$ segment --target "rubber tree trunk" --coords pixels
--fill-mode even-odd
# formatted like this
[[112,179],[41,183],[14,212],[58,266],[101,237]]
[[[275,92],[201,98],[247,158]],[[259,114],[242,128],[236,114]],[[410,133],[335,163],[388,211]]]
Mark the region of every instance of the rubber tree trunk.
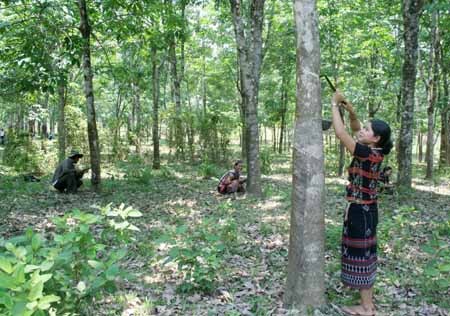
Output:
[[399,150],[397,158],[398,162],[398,186],[406,188],[411,188],[412,180],[412,151],[413,131],[415,91],[417,68],[418,41],[419,25],[419,20],[421,13],[423,4],[421,0],[403,0],[404,47],[404,60],[402,72],[402,98],[401,123],[399,141]]
[[241,84],[241,97],[244,110],[245,130],[244,138],[245,138],[248,177],[247,178],[247,192],[255,196],[261,196],[262,192],[261,187],[261,176],[259,152],[258,100],[259,87],[262,58],[262,34],[264,15],[264,8],[265,0],[250,0],[250,12],[249,21],[244,22],[245,15],[243,11],[242,0],[229,0],[230,4],[238,55],[239,68]]
[[86,100],[87,112],[87,124],[90,156],[91,172],[91,183],[94,190],[98,190],[100,187],[101,179],[99,142],[96,121],[96,117],[94,100],[93,75],[91,64],[91,57],[90,40],[91,32],[87,7],[85,0],[78,0],[78,4],[80,13],[80,27],[79,27],[82,37],[83,42],[82,45],[82,54],[83,60],[82,64],[84,79],[84,91]]
[[439,164],[440,168],[450,165],[450,117],[449,113],[450,109],[450,103],[448,81],[448,74],[447,70],[441,62],[443,73],[442,79],[443,85],[443,101],[444,107],[441,111],[441,132],[440,153]]
[[438,40],[437,42],[438,37],[437,32],[438,34],[437,23],[438,13],[436,9],[434,9],[432,15],[431,34],[430,61],[430,65],[432,69],[430,76],[427,99],[428,103],[427,114],[428,118],[427,123],[428,126],[427,137],[426,164],[427,164],[426,170],[426,174],[425,178],[431,180],[433,176],[434,156],[434,133],[433,133],[435,122],[434,123],[435,106],[437,95],[438,80],[439,76],[438,69],[438,64],[437,60],[439,53]]
[[280,104],[281,106],[280,117],[281,115],[280,129],[279,142],[278,149],[278,153],[281,154],[283,150],[283,142],[285,137],[286,123],[287,104],[288,102],[287,98],[288,96],[287,91],[286,80],[283,80]]
[[152,89],[153,109],[152,114],[153,122],[152,129],[153,151],[153,156],[152,169],[160,169],[160,163],[159,134],[159,105],[160,83],[160,67],[158,66],[157,49],[152,47]]
[[65,117],[66,92],[65,82],[60,82],[58,85],[58,99],[59,97],[58,106],[58,123],[57,127],[58,135],[58,155],[59,161],[65,160],[66,142]]
[[300,315],[306,315],[306,311],[313,307],[317,307],[325,303],[324,242],[325,235],[323,201],[325,184],[324,179],[324,169],[323,140],[321,124],[321,89],[319,77],[320,67],[320,51],[318,21],[315,0],[294,0],[294,14],[296,22],[297,46],[297,94],[293,160],[294,167],[291,217],[290,224],[289,256],[286,289],[284,297],[285,304],[289,307],[294,307],[300,310]]

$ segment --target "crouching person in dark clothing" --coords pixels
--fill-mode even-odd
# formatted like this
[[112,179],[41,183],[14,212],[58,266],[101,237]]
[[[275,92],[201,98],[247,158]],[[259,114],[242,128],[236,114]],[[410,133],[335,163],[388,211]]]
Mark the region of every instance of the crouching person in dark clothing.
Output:
[[58,165],[56,169],[52,180],[52,184],[59,192],[64,193],[64,192],[71,193],[76,193],[78,188],[83,184],[81,179],[85,173],[90,169],[88,168],[81,170],[76,169],[75,165],[83,155],[76,151],[72,151],[68,158],[63,161]]
[[218,192],[222,194],[234,194],[237,192],[245,192],[244,184],[246,180],[245,178],[242,178],[240,174],[242,170],[242,160],[237,160],[234,164],[234,169],[227,172],[222,176],[219,182],[218,188]]

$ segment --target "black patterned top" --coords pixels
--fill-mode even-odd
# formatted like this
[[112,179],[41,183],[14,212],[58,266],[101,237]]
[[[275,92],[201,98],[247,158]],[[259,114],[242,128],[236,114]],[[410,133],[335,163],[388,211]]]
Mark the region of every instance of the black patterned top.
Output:
[[377,202],[377,183],[379,178],[382,161],[383,161],[384,157],[380,148],[370,148],[369,146],[358,143],[356,143],[355,150],[353,155],[354,157],[348,169],[349,174],[348,179],[350,183],[347,185],[346,192],[347,190],[346,198],[348,201],[360,204],[371,204]]

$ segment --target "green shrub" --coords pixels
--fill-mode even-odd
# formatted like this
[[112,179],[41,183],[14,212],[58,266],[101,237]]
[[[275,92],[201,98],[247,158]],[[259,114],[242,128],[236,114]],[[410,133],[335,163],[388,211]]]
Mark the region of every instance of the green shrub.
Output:
[[217,177],[218,173],[218,169],[216,165],[209,162],[203,162],[199,167],[199,172],[202,177],[205,178]]
[[128,221],[128,217],[140,217],[141,213],[123,205],[117,208],[113,208],[109,205],[100,209],[100,215],[86,213],[76,210],[54,220],[56,227],[56,233],[48,240],[28,229],[25,235],[13,238],[0,244],[0,314],[5,315],[57,315],[70,314],[80,312],[87,308],[94,298],[101,295],[105,292],[113,292],[116,288],[116,279],[127,275],[120,267],[120,261],[127,255],[127,245],[132,239],[131,232],[139,230]]
[[268,175],[271,173],[272,169],[273,159],[271,150],[267,148],[265,148],[260,152],[261,172],[264,174]]
[[445,295],[450,288],[450,248],[447,239],[440,235],[440,230],[444,230],[446,235],[443,236],[448,236],[448,232],[450,229],[450,221],[440,224],[439,230],[434,231],[430,240],[422,246],[422,250],[429,255],[429,257],[424,267],[424,274],[417,280],[424,285],[426,289],[432,292],[437,292]]
[[232,249],[237,242],[236,235],[236,231],[237,227],[236,223],[228,221],[221,223],[217,223],[217,219],[204,220],[198,227],[190,228],[184,225],[180,226],[176,229],[176,233],[180,240],[182,236],[182,245],[178,245],[171,248],[169,252],[169,260],[177,261],[179,271],[183,272],[183,281],[179,286],[177,290],[182,293],[188,293],[197,292],[210,293],[216,288],[219,272],[224,272],[220,270],[223,265],[224,255],[227,248]]
[[21,172],[26,172],[41,173],[42,169],[41,168],[43,157],[37,145],[33,143],[32,139],[28,133],[15,134],[11,133],[8,136],[8,141],[6,144],[3,157],[3,162],[7,165],[13,167],[16,171]]

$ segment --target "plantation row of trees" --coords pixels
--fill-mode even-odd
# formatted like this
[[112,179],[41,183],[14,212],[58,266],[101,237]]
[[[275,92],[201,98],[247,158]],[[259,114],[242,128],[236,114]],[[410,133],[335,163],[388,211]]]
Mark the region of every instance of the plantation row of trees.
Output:
[[[260,177],[260,142],[269,138],[273,149],[281,152],[291,143],[295,104],[295,71],[296,41],[292,6],[290,2],[257,0],[201,1],[113,1],[23,1],[1,1],[0,14],[0,122],[11,138],[24,132],[46,138],[49,134],[57,135],[60,160],[64,157],[68,147],[77,147],[89,152],[94,187],[101,183],[101,158],[125,158],[131,143],[137,154],[151,154],[153,168],[160,168],[160,142],[165,139],[176,159],[226,160],[232,136],[239,134],[243,157],[247,158],[249,192],[261,194]],[[357,106],[357,111],[362,118],[380,117],[390,122],[396,132],[399,183],[407,187],[411,185],[413,143],[417,145],[422,160],[422,145],[426,145],[427,178],[431,178],[438,158],[440,168],[450,164],[448,75],[450,65],[448,31],[450,26],[447,2],[442,0],[393,2],[382,0],[368,1],[318,1],[321,54],[321,73],[329,76]],[[329,101],[330,91],[322,85],[323,116],[330,116]],[[345,156],[341,145],[338,172],[342,175]],[[327,144],[334,143],[327,137]]]

